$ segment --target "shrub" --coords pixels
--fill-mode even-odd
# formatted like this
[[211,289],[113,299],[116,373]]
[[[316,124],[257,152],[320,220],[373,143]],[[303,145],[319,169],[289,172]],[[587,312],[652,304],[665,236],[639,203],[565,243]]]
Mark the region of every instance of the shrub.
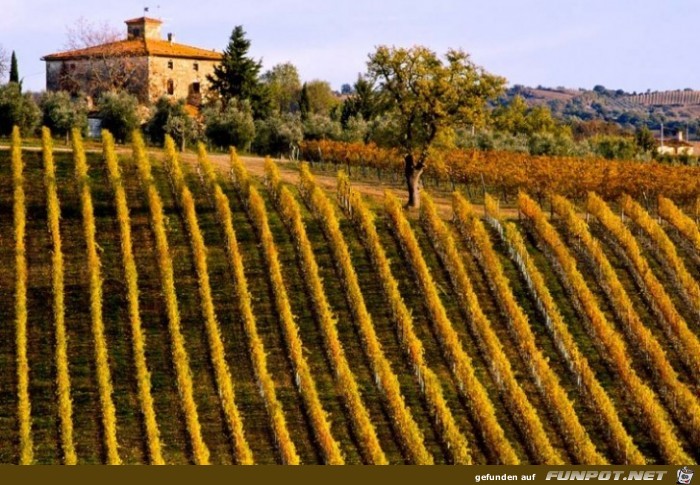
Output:
[[284,114],[282,115],[274,115],[262,120],[256,121],[256,136],[254,141],[253,148],[256,153],[278,156],[285,153],[288,153],[293,146],[301,142],[303,138],[303,128],[299,114]]
[[242,101],[232,98],[224,108],[219,100],[204,110],[205,134],[212,144],[223,149],[233,145],[243,151],[248,151],[255,137],[256,127],[250,102],[246,100]]
[[99,99],[97,105],[99,115],[102,120],[102,128],[111,132],[116,140],[123,143],[130,136],[131,132],[139,126],[139,121],[137,113],[138,101],[136,97],[124,92],[105,92]]
[[145,126],[145,131],[151,143],[158,145],[163,145],[166,134],[172,136],[178,143],[182,150],[184,150],[186,143],[197,141],[199,133],[197,122],[187,112],[184,98],[174,101],[163,95],[157,102],[153,108],[151,117]]
[[42,124],[50,129],[54,135],[61,136],[68,136],[72,128],[77,128],[83,132],[87,126],[87,107],[85,103],[76,99],[72,99],[69,93],[64,91],[48,92],[43,94],[40,100],[40,107],[42,111]]
[[8,136],[12,131],[13,126],[18,126],[24,135],[29,135],[37,126],[40,120],[41,114],[39,109],[29,93],[22,94],[19,84],[15,83],[10,83],[4,86],[0,86],[0,136]]

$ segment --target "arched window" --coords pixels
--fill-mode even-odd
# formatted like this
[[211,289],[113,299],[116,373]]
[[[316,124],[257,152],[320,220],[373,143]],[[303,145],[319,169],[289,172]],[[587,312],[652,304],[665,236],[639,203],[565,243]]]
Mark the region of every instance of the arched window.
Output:
[[174,93],[174,81],[171,79],[170,78],[167,82],[167,91],[168,95],[173,95]]

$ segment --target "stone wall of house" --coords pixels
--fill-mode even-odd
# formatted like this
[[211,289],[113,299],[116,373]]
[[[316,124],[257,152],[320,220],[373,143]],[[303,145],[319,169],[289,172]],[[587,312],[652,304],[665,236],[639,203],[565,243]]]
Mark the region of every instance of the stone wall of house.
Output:
[[[132,72],[132,79],[127,83],[129,92],[139,97],[141,102],[154,102],[164,95],[168,95],[175,99],[185,98],[190,104],[198,106],[210,87],[206,76],[213,73],[217,61],[159,57],[139,58],[126,58],[98,59],[88,59],[46,62],[46,88],[50,91],[64,90],[75,93],[84,93],[96,99],[105,88],[96,79],[103,80],[123,72]],[[94,75],[96,70],[102,70],[99,76]],[[172,83],[172,94],[169,89],[169,83]]]
[[61,70],[64,63],[63,61],[46,61],[46,91],[57,91],[61,90]]
[[149,57],[149,97],[152,103],[163,95],[168,95],[175,99],[185,98],[190,104],[197,105],[208,90],[209,86],[207,75],[212,74],[217,61],[159,57]]
[[142,101],[147,101],[148,58],[144,57],[99,58],[46,61],[46,90],[51,91],[65,90],[75,94],[80,93],[85,94],[95,99],[104,91],[109,89],[113,85],[127,87],[128,91],[136,96]]

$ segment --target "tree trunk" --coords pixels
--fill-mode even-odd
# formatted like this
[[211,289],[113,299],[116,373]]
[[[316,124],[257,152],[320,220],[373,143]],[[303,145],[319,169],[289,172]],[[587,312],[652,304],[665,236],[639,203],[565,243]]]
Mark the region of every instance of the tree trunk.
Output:
[[408,200],[407,207],[412,208],[420,208],[420,180],[423,170],[422,168],[416,168],[414,159],[412,154],[410,154],[405,156],[405,175],[408,192]]

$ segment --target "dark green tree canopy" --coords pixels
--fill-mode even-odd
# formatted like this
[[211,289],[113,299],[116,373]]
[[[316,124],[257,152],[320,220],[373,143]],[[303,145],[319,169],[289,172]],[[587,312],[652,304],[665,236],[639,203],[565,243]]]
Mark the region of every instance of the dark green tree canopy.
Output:
[[102,128],[106,129],[112,133],[117,141],[122,142],[126,141],[131,134],[133,130],[139,127],[139,119],[137,113],[138,102],[137,98],[132,95],[125,92],[106,92],[98,99],[97,106],[102,123]]
[[650,129],[646,126],[643,126],[635,132],[635,140],[637,145],[642,152],[652,152],[657,149],[658,143]]
[[145,130],[151,142],[158,145],[164,144],[166,133],[176,140],[183,151],[187,141],[195,141],[197,137],[197,123],[188,113],[186,109],[186,104],[184,99],[174,100],[168,98],[167,96],[163,96],[158,100],[153,108],[151,117],[145,126]]
[[19,77],[17,57],[14,50],[11,55],[11,61],[9,81],[11,83],[19,83]]
[[0,136],[6,136],[11,133],[13,125],[18,125],[23,133],[28,134],[32,132],[41,120],[41,112],[29,93],[22,94],[18,83],[9,83],[5,85],[0,85]]
[[341,122],[345,128],[349,120],[361,116],[364,121],[371,121],[380,111],[380,106],[378,105],[377,94],[374,88],[373,82],[360,74],[351,91],[351,95],[344,101],[342,108]]
[[251,44],[247,38],[243,27],[239,25],[234,28],[220,64],[214,68],[213,74],[208,76],[213,91],[217,93],[226,103],[233,98],[237,98],[241,100],[249,100],[255,116],[262,117],[269,113],[270,109],[269,97],[266,86],[260,81],[260,72],[263,64],[247,55]]

